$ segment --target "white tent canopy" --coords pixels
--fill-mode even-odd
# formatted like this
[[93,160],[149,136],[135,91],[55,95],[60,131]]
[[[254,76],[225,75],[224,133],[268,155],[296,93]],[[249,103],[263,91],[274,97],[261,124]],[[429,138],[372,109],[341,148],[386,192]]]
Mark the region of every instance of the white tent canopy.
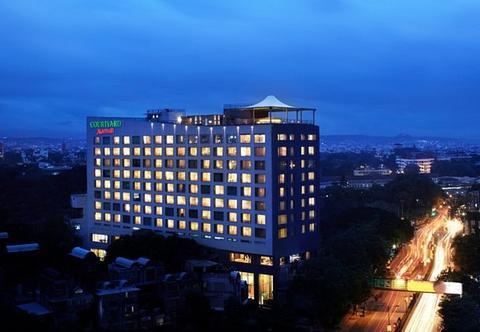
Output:
[[286,104],[277,99],[274,95],[269,95],[261,101],[259,103],[245,107],[246,108],[271,108],[269,107],[276,108],[296,108],[294,107]]

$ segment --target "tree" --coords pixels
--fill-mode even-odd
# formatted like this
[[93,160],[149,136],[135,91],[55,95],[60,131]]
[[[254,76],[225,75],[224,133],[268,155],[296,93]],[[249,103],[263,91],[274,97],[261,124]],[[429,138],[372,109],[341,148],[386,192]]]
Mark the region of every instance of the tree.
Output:
[[160,261],[164,263],[167,272],[176,272],[181,271],[187,259],[198,259],[206,257],[206,249],[191,239],[180,238],[175,236],[165,237],[158,235],[151,231],[138,231],[130,235],[123,236],[119,239],[112,242],[108,248],[108,253],[106,259],[107,263],[113,261],[116,257],[120,256],[133,259],[143,256],[151,259]]
[[469,332],[480,331],[480,307],[477,301],[468,296],[461,297],[457,296],[446,296],[444,300],[441,303],[439,313],[442,318],[442,331],[447,332]]

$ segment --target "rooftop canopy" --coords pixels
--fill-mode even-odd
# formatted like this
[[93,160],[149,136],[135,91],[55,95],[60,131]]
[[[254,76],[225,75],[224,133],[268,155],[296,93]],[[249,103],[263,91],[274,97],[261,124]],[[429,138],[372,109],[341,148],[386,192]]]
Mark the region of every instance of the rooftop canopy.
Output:
[[[261,124],[284,123],[306,123],[315,124],[315,108],[298,107],[292,106],[282,102],[273,95],[269,95],[261,101],[255,104],[247,105],[225,105],[224,110],[224,123],[229,124],[243,125],[248,124]],[[310,116],[310,120],[304,119],[304,112],[307,111]]]
[[253,105],[248,106],[244,107],[250,109],[257,108],[296,108],[294,107],[286,104],[277,99],[274,95],[269,95],[261,101]]

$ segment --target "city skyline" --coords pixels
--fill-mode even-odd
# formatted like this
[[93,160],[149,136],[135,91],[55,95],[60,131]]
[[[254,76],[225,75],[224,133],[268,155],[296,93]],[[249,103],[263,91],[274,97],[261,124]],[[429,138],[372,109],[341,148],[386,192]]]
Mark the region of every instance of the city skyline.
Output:
[[0,112],[3,124],[0,136],[85,137],[85,116],[142,116],[147,109],[166,107],[185,108],[188,114],[218,113],[226,103],[259,102],[265,95],[273,94],[288,104],[316,107],[321,134],[367,134],[385,136],[403,135],[478,138],[475,124],[479,119],[477,94],[480,44],[475,24],[480,5],[470,0],[458,5],[428,1],[421,5],[413,1],[397,3],[346,1],[331,4],[303,1],[290,4],[269,2],[258,4],[208,2],[200,6],[192,2],[175,3],[158,1],[91,4],[51,2],[39,4],[17,1],[0,4],[2,18],[0,27],[9,33],[0,38],[6,46],[0,58],[0,68],[3,79],[0,83]]

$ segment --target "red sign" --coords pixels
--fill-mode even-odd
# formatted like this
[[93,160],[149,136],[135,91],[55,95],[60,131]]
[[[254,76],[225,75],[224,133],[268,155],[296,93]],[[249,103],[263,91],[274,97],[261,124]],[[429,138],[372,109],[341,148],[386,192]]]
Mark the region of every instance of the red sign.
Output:
[[114,128],[100,128],[102,129],[97,129],[96,135],[110,134],[114,134]]

